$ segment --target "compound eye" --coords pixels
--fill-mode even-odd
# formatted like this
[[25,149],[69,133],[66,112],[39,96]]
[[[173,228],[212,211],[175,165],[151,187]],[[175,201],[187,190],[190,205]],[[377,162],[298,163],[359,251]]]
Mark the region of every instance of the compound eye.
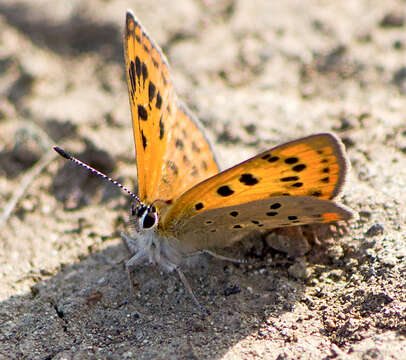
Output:
[[156,217],[155,213],[149,213],[145,215],[143,222],[143,227],[144,229],[148,229],[154,226],[156,222]]
[[134,204],[131,204],[131,215],[134,216],[136,215],[137,211],[137,210]]

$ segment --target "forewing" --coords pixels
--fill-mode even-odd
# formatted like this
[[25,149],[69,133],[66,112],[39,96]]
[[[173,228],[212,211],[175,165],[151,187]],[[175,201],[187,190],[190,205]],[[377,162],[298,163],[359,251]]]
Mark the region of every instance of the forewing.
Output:
[[[151,203],[156,199],[173,200],[185,189],[189,188],[218,171],[217,165],[209,145],[197,122],[188,113],[183,107],[179,106],[174,91],[166,60],[160,49],[153,41],[131,11],[127,11],[124,41],[124,49],[126,65],[126,72],[129,94],[137,161],[139,195],[142,202]],[[195,148],[201,149],[203,155],[198,162],[194,162]]]
[[219,169],[213,152],[209,142],[205,137],[203,129],[198,121],[184,105],[179,105],[179,101],[175,120],[172,126],[166,153],[164,155],[164,165],[162,171],[162,176],[156,196],[156,198],[174,201],[175,203],[177,198],[196,184],[219,172]]

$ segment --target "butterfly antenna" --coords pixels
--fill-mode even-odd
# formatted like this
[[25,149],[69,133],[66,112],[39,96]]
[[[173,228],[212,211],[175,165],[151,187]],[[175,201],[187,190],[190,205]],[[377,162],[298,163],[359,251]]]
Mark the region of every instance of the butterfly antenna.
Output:
[[61,148],[57,146],[54,146],[53,149],[61,156],[71,161],[76,165],[80,166],[86,169],[92,173],[112,183],[124,191],[140,204],[142,203],[138,196],[131,191],[120,183],[97,170],[85,163],[72,156],[65,151]]

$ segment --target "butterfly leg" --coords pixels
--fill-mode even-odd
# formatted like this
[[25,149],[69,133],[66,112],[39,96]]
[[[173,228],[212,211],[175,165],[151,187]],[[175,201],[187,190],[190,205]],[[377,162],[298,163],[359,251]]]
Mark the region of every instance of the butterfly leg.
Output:
[[134,285],[134,277],[133,272],[135,268],[142,263],[146,259],[145,252],[138,248],[136,239],[132,238],[125,234],[121,233],[122,238],[124,243],[132,257],[126,262],[126,271],[130,287],[131,298],[135,298]]
[[195,304],[199,309],[199,310],[203,312],[207,312],[207,310],[203,307],[200,304],[195,296],[191,287],[184,274],[178,265],[176,268],[176,270],[187,291]]
[[122,232],[120,234],[124,244],[130,254],[133,255],[138,252],[139,248],[137,241],[133,238]]
[[145,261],[145,253],[139,251],[126,262],[126,271],[129,283],[130,289],[130,296],[131,298],[135,298],[134,282],[134,269],[143,262]]
[[236,259],[223,256],[206,249],[202,249],[201,251],[200,249],[200,253],[209,255],[215,258],[226,261],[239,264],[248,264],[248,261],[244,259]]

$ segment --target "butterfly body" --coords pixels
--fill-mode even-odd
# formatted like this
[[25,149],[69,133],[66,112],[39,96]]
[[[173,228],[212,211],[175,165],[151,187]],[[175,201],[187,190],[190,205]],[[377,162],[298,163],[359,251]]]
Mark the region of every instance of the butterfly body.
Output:
[[149,229],[147,230],[135,231],[131,237],[125,234],[122,234],[123,239],[130,253],[135,255],[126,263],[130,271],[135,267],[144,263],[155,264],[159,265],[166,271],[171,272],[181,265],[185,255],[179,247],[175,238],[162,237],[155,229]]

